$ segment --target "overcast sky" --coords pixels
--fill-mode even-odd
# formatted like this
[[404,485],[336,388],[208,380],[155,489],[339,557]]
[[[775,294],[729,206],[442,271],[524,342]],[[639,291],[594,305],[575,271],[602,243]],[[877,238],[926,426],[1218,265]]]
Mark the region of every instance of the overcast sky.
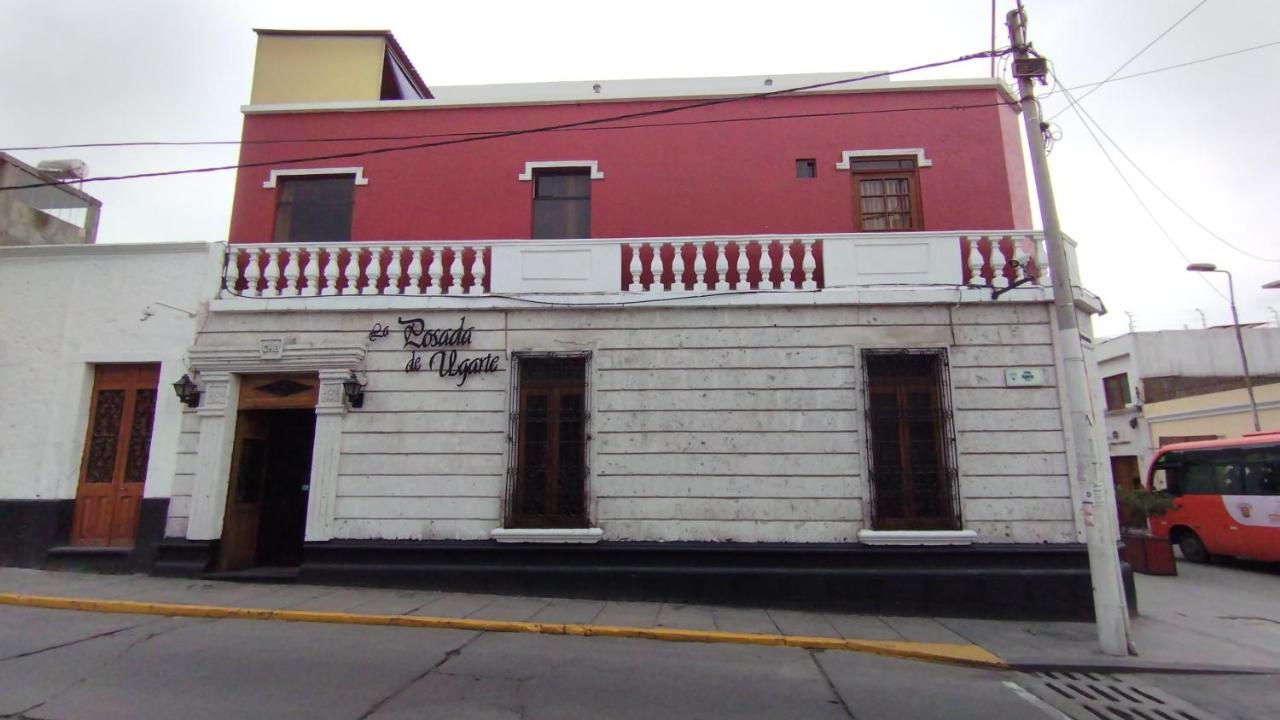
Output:
[[[888,70],[980,51],[990,46],[990,0],[884,2],[710,2],[649,0],[643,3],[490,1],[482,3],[165,1],[120,2],[0,0],[0,99],[0,147],[131,140],[236,140],[241,129],[240,107],[248,98],[255,44],[251,27],[392,29],[429,85],[838,71]],[[1263,211],[1280,201],[1280,137],[1268,124],[1280,111],[1275,78],[1280,65],[1280,45],[1222,59],[1108,84],[1082,101],[1083,107],[1141,169],[1209,229],[1252,255],[1280,260],[1280,239]],[[1280,262],[1266,262],[1229,248],[1195,225],[1151,187],[1113,147],[1107,148],[1172,238],[1172,243],[1138,204],[1075,114],[1068,110],[1053,120],[1062,134],[1050,158],[1063,228],[1079,242],[1084,284],[1102,296],[1111,312],[1096,322],[1101,335],[1119,334],[1132,322],[1138,331],[1201,326],[1200,310],[1210,325],[1230,322],[1227,304],[1201,277],[1185,272],[1186,257],[1234,271],[1242,321],[1274,322],[1280,290],[1261,290],[1262,283],[1280,279]],[[1069,88],[1103,79],[1191,9],[1201,0],[1027,0],[1030,38]],[[85,185],[105,203],[98,242],[225,241],[234,173],[216,173]],[[1280,40],[1280,4],[1267,0],[1210,0],[1123,71],[1122,76]],[[93,176],[234,163],[237,148],[229,146],[15,151],[26,162],[69,157],[85,159]],[[989,61],[981,60],[902,78],[986,76]],[[1048,116],[1068,107],[1062,92],[1043,99]],[[999,0],[999,45],[1007,44],[1002,18],[1013,0]],[[1209,276],[1225,295],[1225,278]]]

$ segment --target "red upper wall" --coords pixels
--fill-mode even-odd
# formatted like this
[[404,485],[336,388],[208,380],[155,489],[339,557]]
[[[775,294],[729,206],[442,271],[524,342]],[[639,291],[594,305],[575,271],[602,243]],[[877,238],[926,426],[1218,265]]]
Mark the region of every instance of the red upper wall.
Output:
[[[842,151],[921,147],[934,165],[918,170],[925,230],[1030,229],[1028,197],[1014,110],[994,88],[873,93],[777,96],[655,116],[631,124],[671,124],[665,127],[569,130],[325,161],[276,163],[284,159],[452,139],[449,133],[473,133],[543,126],[687,104],[689,100],[271,114],[247,113],[242,137],[248,141],[343,137],[444,135],[416,140],[263,143],[242,145],[241,162],[271,164],[239,170],[230,229],[231,242],[262,242],[272,239],[276,190],[262,187],[271,169],[361,166],[369,184],[356,188],[352,238],[358,241],[530,238],[533,184],[517,180],[527,160],[596,160],[604,178],[592,181],[592,237],[616,237],[853,232],[854,226],[850,175],[835,168]],[[816,158],[817,178],[796,179],[795,159]],[[887,109],[981,105],[977,108],[876,113]],[[810,117],[706,123],[710,120],[804,114]]]

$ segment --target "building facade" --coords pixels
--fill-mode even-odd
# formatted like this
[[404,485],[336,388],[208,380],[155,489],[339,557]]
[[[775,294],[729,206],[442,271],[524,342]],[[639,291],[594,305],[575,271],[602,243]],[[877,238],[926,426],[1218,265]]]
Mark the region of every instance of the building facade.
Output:
[[[262,32],[220,287],[184,356],[199,402],[182,413],[155,572],[333,580],[560,594],[978,615],[1086,616],[1092,612],[1080,500],[1064,438],[1065,404],[1043,240],[1031,227],[1015,104],[1006,88],[990,80],[905,82],[823,75],[427,88],[389,33]],[[343,79],[318,97],[314,89],[340,65]],[[1075,299],[1084,317],[1101,305],[1083,291]]]

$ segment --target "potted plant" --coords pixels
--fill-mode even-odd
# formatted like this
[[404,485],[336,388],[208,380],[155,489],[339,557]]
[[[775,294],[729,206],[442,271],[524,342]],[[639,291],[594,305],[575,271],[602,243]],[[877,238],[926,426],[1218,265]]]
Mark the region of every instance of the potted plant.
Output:
[[1149,529],[1149,518],[1163,515],[1173,507],[1173,498],[1168,494],[1139,487],[1133,488],[1121,486],[1117,488],[1117,499],[1129,521],[1122,529],[1123,546],[1122,557],[1137,572],[1154,575],[1177,575],[1171,544],[1167,538],[1163,539],[1154,537]]

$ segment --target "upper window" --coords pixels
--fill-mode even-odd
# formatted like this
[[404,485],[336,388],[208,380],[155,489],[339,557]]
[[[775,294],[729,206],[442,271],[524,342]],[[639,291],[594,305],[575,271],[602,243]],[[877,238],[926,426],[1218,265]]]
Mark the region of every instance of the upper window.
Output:
[[590,238],[590,198],[591,172],[589,168],[569,168],[565,169],[538,169],[534,171],[533,239]]
[[915,159],[905,158],[872,158],[860,160],[851,159],[849,165],[853,178],[853,188],[855,211],[855,222],[859,231],[916,230],[923,229]]
[[1103,378],[1106,406],[1106,411],[1123,410],[1131,401],[1131,394],[1127,374],[1121,373]]
[[345,242],[351,239],[355,178],[350,175],[331,176],[301,176],[280,178],[273,240],[277,242]]

